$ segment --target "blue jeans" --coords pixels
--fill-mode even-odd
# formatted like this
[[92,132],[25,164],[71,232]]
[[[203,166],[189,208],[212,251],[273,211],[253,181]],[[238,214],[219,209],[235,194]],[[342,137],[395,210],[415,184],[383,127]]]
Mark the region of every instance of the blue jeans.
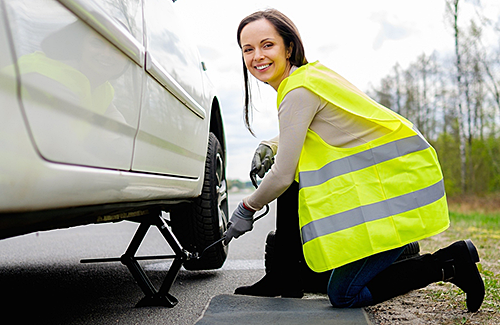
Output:
[[373,303],[372,295],[366,286],[368,282],[374,278],[379,273],[392,264],[401,254],[405,248],[405,246],[373,255],[337,268],[333,270],[329,281],[327,291],[331,304],[335,307],[341,308],[350,307],[362,307],[370,305]]

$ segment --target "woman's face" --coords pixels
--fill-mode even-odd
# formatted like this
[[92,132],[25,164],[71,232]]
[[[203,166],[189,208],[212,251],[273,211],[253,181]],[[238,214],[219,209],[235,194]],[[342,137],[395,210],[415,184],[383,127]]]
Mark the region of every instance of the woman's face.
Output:
[[267,83],[277,90],[281,82],[289,75],[291,66],[288,59],[290,55],[291,49],[285,45],[283,40],[273,25],[266,19],[259,19],[248,24],[243,28],[240,35],[240,39],[243,56],[246,67],[251,74],[259,80]]

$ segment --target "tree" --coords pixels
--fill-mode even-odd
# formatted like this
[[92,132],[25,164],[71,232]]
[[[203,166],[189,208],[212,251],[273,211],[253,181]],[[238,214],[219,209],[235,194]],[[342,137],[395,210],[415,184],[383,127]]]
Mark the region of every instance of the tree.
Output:
[[457,104],[457,119],[459,134],[460,164],[461,168],[460,175],[461,175],[460,184],[462,193],[465,193],[466,189],[466,138],[464,128],[464,119],[463,104],[468,100],[464,100],[463,97],[468,97],[466,93],[467,89],[464,83],[464,74],[462,68],[462,52],[460,44],[462,35],[461,36],[461,31],[458,25],[459,5],[459,0],[446,0],[446,7],[448,16],[451,18],[451,22],[454,33],[455,49],[455,57],[456,77],[458,101]]

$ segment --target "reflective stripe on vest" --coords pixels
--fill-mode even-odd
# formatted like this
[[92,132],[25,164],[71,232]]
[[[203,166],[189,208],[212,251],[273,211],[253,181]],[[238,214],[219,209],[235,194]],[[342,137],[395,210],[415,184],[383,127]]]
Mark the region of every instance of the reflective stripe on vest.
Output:
[[394,141],[369,150],[365,151],[333,161],[318,170],[299,172],[299,188],[308,187],[318,185],[323,183],[334,177],[371,166],[392,159],[414,152],[426,149],[430,146],[420,135],[414,136]]
[[368,205],[362,206],[317,220],[309,223],[301,228],[302,240],[304,244],[316,238],[369,222],[404,213],[432,203],[442,198],[445,194],[443,181],[442,180],[430,186],[420,190],[393,198]]

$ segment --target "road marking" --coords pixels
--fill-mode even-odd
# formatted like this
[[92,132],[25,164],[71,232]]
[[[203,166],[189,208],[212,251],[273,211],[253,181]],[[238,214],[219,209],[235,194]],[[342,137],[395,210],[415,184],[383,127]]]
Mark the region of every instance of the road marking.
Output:
[[[260,270],[264,269],[264,262],[262,259],[258,260],[230,260],[226,260],[226,261],[221,270]],[[163,262],[148,264],[143,267],[146,271],[168,271],[172,263],[171,261],[166,261],[168,262]]]
[[227,260],[221,269],[226,270],[257,270],[264,269],[264,260],[260,259],[258,260]]

